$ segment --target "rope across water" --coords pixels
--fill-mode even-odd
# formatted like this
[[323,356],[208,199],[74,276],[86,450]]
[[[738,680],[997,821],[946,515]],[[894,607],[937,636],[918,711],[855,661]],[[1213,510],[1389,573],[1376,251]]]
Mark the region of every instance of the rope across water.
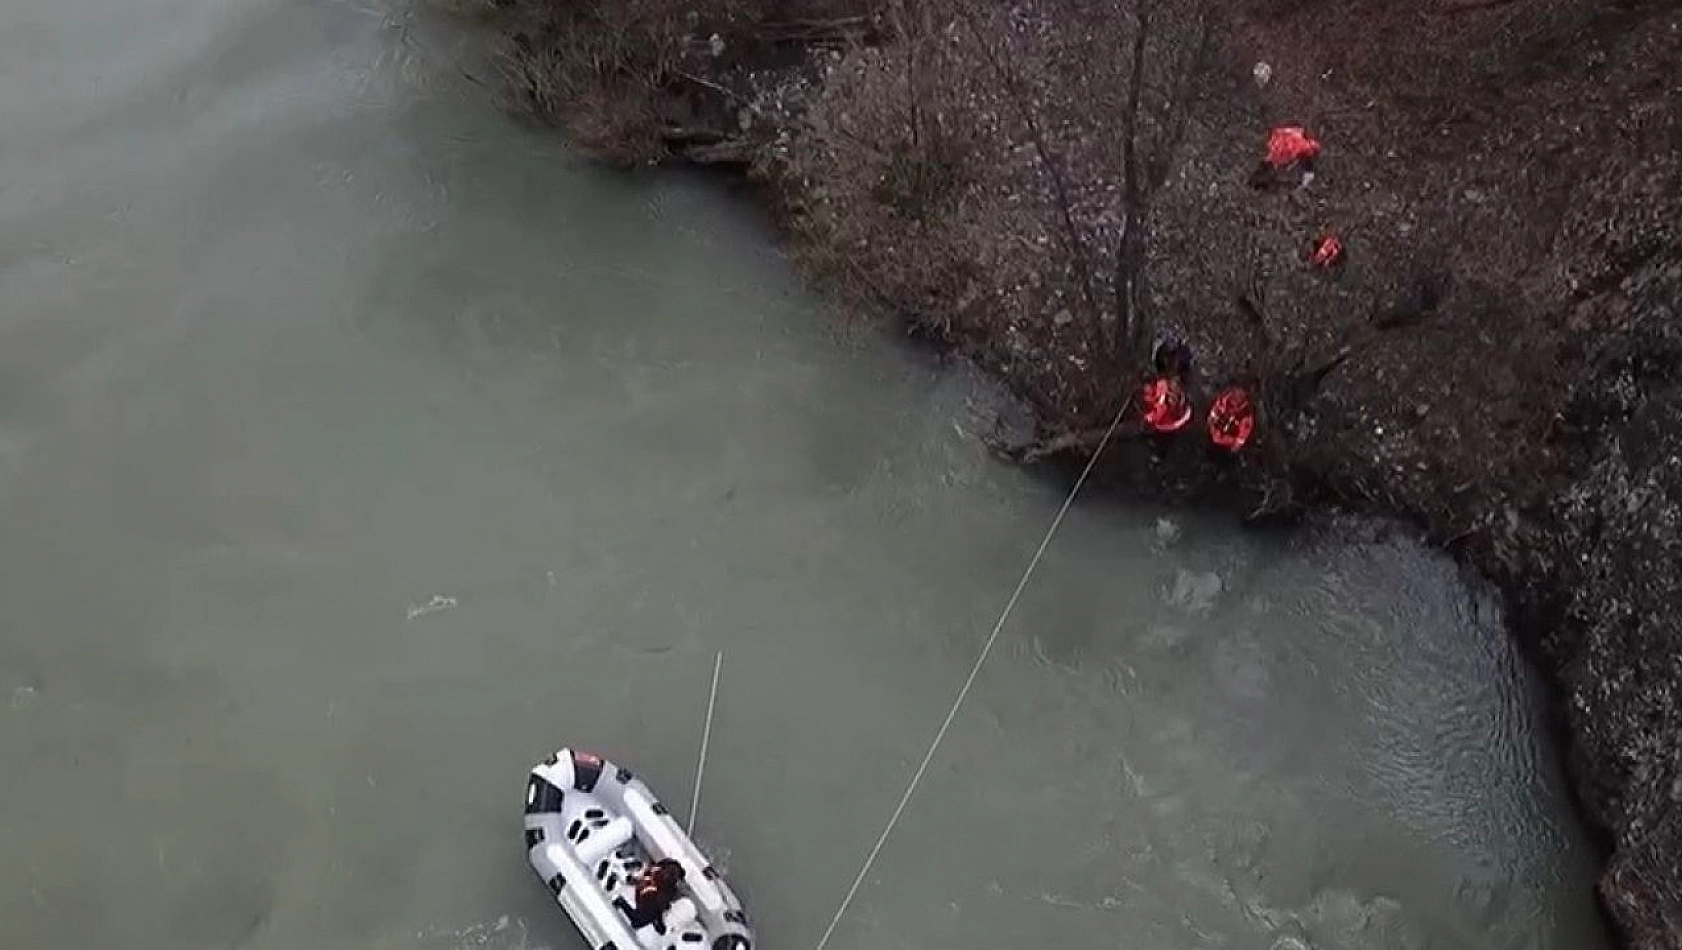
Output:
[[990,654],[1016,605],[1073,503],[1132,403],[1129,399],[1118,410],[1050,524],[999,616],[973,665],[898,802],[817,944],[814,950],[824,950],[906,808]]
[[687,831],[692,837],[695,825],[710,740],[717,697],[720,673],[722,664],[722,650],[716,654],[707,705],[691,805],[689,810]]

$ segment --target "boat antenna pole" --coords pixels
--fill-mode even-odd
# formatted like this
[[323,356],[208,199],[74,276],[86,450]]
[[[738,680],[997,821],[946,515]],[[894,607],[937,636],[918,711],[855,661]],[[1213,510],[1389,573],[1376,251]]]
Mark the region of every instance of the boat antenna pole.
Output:
[[686,832],[692,837],[697,814],[700,795],[708,751],[722,663],[722,650],[716,654],[706,711],[691,805],[688,814],[688,825]]
[[824,950],[845,912],[856,895],[886,841],[898,822],[955,718],[1029,581],[1098,459],[1118,428],[1134,400],[1130,398],[1122,404],[1050,524],[1019,580],[927,750],[887,822],[814,949]]

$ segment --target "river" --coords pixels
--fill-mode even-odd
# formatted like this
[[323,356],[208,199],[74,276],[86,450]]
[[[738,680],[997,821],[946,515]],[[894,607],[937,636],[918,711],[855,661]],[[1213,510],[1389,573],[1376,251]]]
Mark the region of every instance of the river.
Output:
[[[1061,498],[1061,487],[995,461],[976,440],[998,401],[975,379],[833,317],[798,286],[753,213],[707,182],[680,175],[622,178],[575,161],[552,134],[510,122],[406,14],[327,0],[60,0],[0,9],[0,796],[0,931],[8,948],[570,949],[582,944],[525,865],[519,828],[525,769],[561,743],[611,754],[687,807],[714,656],[723,670],[697,833],[748,898],[764,947],[811,947],[859,868]],[[1363,527],[1280,540],[1241,533],[1229,522],[1088,499],[1074,508],[830,947],[1592,948],[1604,944],[1592,899],[1594,857],[1564,795],[1537,685],[1503,635],[1496,600],[1435,555]]]

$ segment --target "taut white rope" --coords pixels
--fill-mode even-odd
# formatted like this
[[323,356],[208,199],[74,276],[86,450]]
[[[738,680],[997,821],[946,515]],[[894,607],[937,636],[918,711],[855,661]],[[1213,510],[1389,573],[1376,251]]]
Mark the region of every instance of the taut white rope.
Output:
[[1054,536],[1105,448],[1113,436],[1132,401],[1127,400],[1118,411],[1054,517],[1007,602],[921,761],[911,778],[896,806],[816,946],[815,950],[824,950],[841,919],[855,897],[874,862],[902,815],[992,650],[1016,605]]
[[691,806],[689,810],[687,832],[692,836],[698,810],[698,805],[708,750],[722,662],[722,650],[716,654],[706,712]]

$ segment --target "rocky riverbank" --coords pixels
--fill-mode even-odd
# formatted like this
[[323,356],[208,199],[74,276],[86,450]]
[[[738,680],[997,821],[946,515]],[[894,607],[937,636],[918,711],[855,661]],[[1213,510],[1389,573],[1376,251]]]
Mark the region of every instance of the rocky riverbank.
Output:
[[[1234,458],[1210,453],[1199,427],[1154,458],[1130,422],[1098,471],[1118,489],[1231,506],[1252,517],[1292,517],[1332,508],[1407,519],[1505,588],[1515,631],[1562,690],[1569,765],[1585,814],[1609,844],[1601,900],[1628,947],[1682,948],[1682,635],[1673,611],[1682,603],[1682,12],[1675,2],[1572,0],[1430,0],[1403,8],[1373,0],[1125,0],[1098,8],[1063,0],[455,0],[488,18],[513,96],[602,159],[631,165],[674,160],[735,166],[755,181],[785,227],[800,266],[842,300],[888,315],[992,369],[1038,411],[1039,433],[1000,448],[1024,459],[1081,461],[1140,385],[1154,339],[1172,334],[1191,345],[1198,405],[1228,380],[1250,380],[1261,397],[1258,437]],[[1272,126],[1302,124],[1325,147],[1305,188],[1259,189],[1251,181]],[[1340,236],[1348,256],[1334,269],[1309,265],[1310,242],[1326,232]]]

